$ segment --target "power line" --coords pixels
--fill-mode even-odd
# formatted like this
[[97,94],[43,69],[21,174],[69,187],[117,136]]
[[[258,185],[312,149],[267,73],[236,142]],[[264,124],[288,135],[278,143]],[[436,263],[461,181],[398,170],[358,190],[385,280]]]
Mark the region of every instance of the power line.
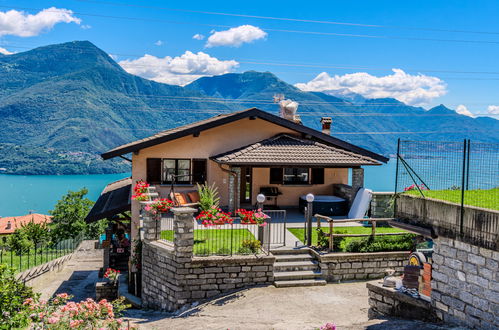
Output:
[[[306,64],[279,62],[270,61],[266,60],[262,60],[263,62],[247,60],[231,59],[218,59],[221,61],[233,60],[243,64],[267,65],[272,66],[301,67],[314,68],[349,70],[366,70],[383,71],[392,70],[393,67],[351,66],[347,66],[324,64]],[[404,72],[450,73],[463,74],[480,74],[495,75],[499,74],[499,71],[467,71],[449,70],[429,69],[407,68],[403,68]],[[137,54],[127,54],[114,52],[110,51],[111,55],[140,58],[144,56],[144,54],[141,55]],[[4,44],[3,47],[19,49],[33,49],[32,47],[15,45]],[[128,65],[139,67],[159,67],[156,65],[129,63]],[[84,52],[89,49],[71,46],[71,49],[78,49],[78,48]],[[497,80],[493,79],[483,78],[483,80]],[[462,78],[451,78],[456,80]],[[470,78],[469,80],[474,80],[475,78]],[[48,46],[39,46],[43,48]],[[86,53],[92,54],[90,51]],[[481,79],[476,78],[477,80]]]
[[358,27],[376,28],[399,29],[414,30],[438,32],[464,33],[477,34],[484,34],[499,35],[499,32],[468,30],[449,29],[429,28],[385,25],[345,22],[331,21],[296,18],[275,17],[233,13],[216,12],[184,9],[144,5],[120,3],[105,1],[83,0],[76,0],[74,1],[109,5],[130,7],[156,9],[171,11],[212,15],[251,18],[269,20],[286,21],[308,23],[351,26]]
[[[486,44],[499,44],[499,41],[477,40],[453,39],[427,38],[380,35],[357,34],[337,33],[317,31],[293,30],[267,28],[260,28],[265,31],[314,35],[347,37],[379,39],[383,39],[387,40],[391,39],[398,40],[424,41],[447,42],[463,43]],[[216,27],[227,28],[233,28],[234,26],[193,22],[175,21],[159,19],[122,16],[115,16],[89,13],[75,12],[73,11],[74,14],[82,16],[98,17],[102,18],[119,19],[152,22],[163,22],[173,24],[192,25]],[[51,12],[51,10],[39,8],[8,6],[0,6],[2,8],[6,8],[26,10],[44,10],[47,12]]]

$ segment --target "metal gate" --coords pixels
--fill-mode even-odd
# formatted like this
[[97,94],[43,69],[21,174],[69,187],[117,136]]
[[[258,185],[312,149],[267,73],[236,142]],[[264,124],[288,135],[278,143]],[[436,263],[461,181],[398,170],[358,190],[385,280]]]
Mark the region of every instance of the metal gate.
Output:
[[269,229],[268,234],[269,232],[269,238],[270,248],[274,248],[282,246],[285,246],[286,242],[286,221],[287,217],[286,210],[264,210],[263,212],[269,216],[270,220],[268,223]]

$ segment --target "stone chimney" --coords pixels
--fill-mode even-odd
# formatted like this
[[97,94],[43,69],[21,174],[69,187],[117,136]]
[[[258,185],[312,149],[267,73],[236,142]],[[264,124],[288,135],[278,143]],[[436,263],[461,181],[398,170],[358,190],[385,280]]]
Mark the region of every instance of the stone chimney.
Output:
[[9,228],[10,230],[12,225],[10,219],[7,223],[5,230],[6,228],[8,230]]
[[331,134],[331,130],[332,118],[330,117],[322,117],[321,119],[322,129],[322,133],[329,135]]
[[293,121],[298,124],[302,124],[302,121],[300,115],[296,114],[295,113]]

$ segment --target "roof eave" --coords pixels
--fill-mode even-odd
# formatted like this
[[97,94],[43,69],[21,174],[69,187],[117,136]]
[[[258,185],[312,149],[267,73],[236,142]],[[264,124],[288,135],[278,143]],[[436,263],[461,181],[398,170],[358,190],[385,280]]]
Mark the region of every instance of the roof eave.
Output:
[[119,147],[101,154],[101,157],[105,160],[152,146],[173,140],[206,130],[215,127],[236,121],[248,117],[256,117],[296,131],[306,135],[309,135],[318,139],[332,144],[349,151],[363,155],[384,163],[388,162],[389,158],[383,156],[323,133],[311,128],[271,114],[256,108],[250,108],[250,109],[236,113],[232,115],[226,116],[214,121],[197,126],[188,128],[184,130],[153,139],[147,140],[137,144],[121,148]]

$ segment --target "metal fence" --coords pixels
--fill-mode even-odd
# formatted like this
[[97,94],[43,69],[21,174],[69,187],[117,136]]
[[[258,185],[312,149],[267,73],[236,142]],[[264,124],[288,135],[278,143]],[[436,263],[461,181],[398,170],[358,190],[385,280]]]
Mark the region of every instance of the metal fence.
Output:
[[395,192],[401,192],[418,195],[427,198],[436,198],[461,205],[461,218],[465,206],[471,206],[488,209],[499,210],[499,143],[491,143],[474,142],[467,140],[456,142],[414,141],[398,140]]
[[[226,255],[240,255],[260,253],[262,252],[268,254],[270,247],[270,229],[269,225],[263,227],[252,224],[242,224],[239,217],[233,217],[233,224],[228,224],[205,227],[196,221],[194,225],[194,238],[193,253],[195,256]],[[167,213],[161,220],[161,229],[159,239],[172,243],[174,239],[173,216]],[[267,219],[269,223],[271,219]]]
[[25,248],[13,249],[6,244],[0,244],[0,264],[4,264],[11,267],[17,272],[21,272],[43,264],[71,253],[79,246],[83,239],[83,235],[80,235],[75,238],[63,240],[57,243],[46,242],[37,244],[29,248]]

